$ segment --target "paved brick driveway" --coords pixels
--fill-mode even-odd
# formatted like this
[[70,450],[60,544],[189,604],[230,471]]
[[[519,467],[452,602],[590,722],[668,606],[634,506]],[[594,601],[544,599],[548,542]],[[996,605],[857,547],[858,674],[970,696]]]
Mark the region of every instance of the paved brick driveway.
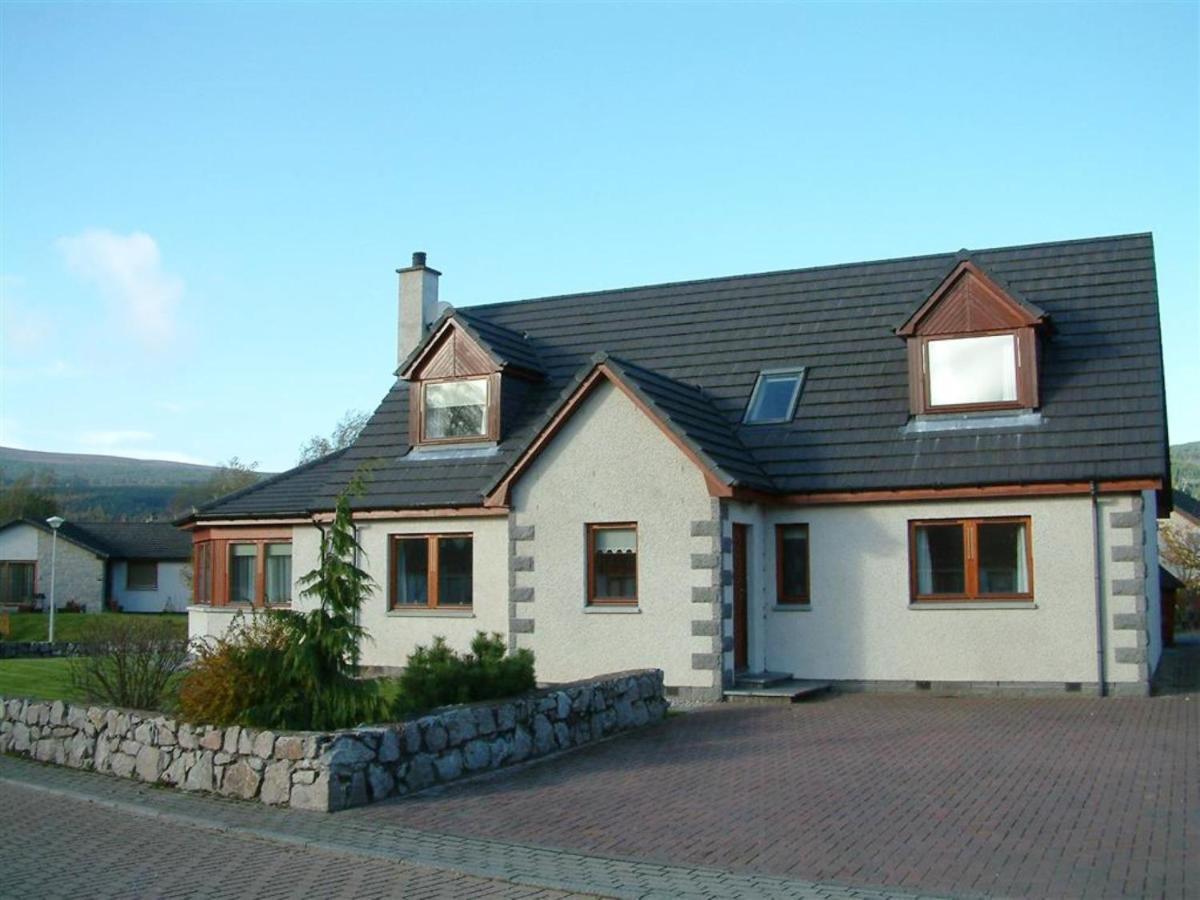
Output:
[[268,898],[422,898],[426,897],[565,898],[565,893],[459,874],[434,868],[306,847],[284,846],[261,837],[225,834],[202,827],[190,827],[46,793],[40,789],[2,784],[0,796],[0,898],[169,898],[173,897]]
[[841,695],[816,703],[779,707],[719,706],[680,716],[648,732],[615,740],[549,763],[417,797],[342,814],[360,823],[392,823],[442,833],[504,839],[587,852],[861,885],[877,885],[961,895],[1060,897],[1200,897],[1200,694],[1182,693],[1150,699],[945,699],[904,695]]

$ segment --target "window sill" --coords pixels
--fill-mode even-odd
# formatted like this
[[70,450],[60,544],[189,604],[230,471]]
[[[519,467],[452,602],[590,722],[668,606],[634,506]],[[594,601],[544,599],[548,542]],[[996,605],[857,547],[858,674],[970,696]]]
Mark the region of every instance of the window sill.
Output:
[[591,605],[585,606],[583,610],[585,614],[640,614],[641,610],[639,606],[634,604],[612,604],[610,605]]
[[454,609],[431,607],[417,607],[415,608],[395,608],[387,610],[387,616],[401,618],[410,617],[474,618],[475,614],[472,608]]
[[798,603],[790,604],[777,604],[772,607],[772,611],[777,612],[807,612],[812,611],[812,604],[808,603],[802,604]]
[[909,610],[955,610],[959,611],[968,610],[1035,610],[1039,608],[1034,601],[977,601],[955,602],[938,602],[913,602],[908,605]]

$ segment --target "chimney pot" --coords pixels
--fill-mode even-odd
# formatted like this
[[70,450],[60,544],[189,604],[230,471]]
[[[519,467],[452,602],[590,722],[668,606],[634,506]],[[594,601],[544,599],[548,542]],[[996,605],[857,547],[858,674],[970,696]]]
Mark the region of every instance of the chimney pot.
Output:
[[425,267],[426,265],[427,256],[426,252],[420,251],[412,253],[412,267]]

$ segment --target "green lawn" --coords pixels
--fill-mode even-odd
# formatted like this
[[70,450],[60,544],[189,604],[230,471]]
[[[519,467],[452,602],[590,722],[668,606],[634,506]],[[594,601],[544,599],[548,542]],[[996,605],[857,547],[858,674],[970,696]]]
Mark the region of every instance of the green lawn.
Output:
[[82,702],[84,698],[72,691],[68,669],[69,661],[64,658],[18,659],[0,660],[0,695],[8,698],[25,697],[44,699],[57,699]]
[[[10,633],[7,637],[0,635],[0,640],[25,641],[47,641],[48,629],[48,613],[9,613]],[[112,619],[135,614],[106,612],[92,614],[55,612],[55,641],[76,641],[80,639],[86,626],[102,619]],[[169,621],[177,629],[180,638],[187,638],[187,614],[146,614],[137,618],[153,618]]]

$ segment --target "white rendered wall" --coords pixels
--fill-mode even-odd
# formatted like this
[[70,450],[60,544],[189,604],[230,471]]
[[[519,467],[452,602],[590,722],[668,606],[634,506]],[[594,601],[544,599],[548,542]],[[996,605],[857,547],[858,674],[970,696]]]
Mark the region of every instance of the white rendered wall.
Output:
[[[507,597],[508,581],[506,516],[489,517],[458,517],[431,519],[363,520],[358,523],[359,541],[365,552],[360,564],[377,583],[377,591],[363,603],[360,621],[372,638],[362,644],[362,665],[401,668],[411,651],[420,645],[430,645],[436,636],[442,636],[458,651],[466,651],[477,631],[496,632],[507,638]],[[387,541],[390,534],[450,534],[470,533],[473,537],[473,605],[471,610],[417,610],[389,611],[387,607],[388,554]],[[314,526],[295,526],[292,531],[293,610],[308,610],[317,606],[317,600],[301,598],[300,579],[319,564],[320,531]],[[188,610],[190,637],[221,636],[236,616],[239,607],[190,606]]]
[[39,530],[30,525],[21,523],[13,525],[0,533],[0,561],[36,561],[38,557],[38,540]]
[[[359,541],[365,554],[360,564],[377,581],[377,593],[364,603],[360,620],[372,638],[363,644],[362,665],[401,668],[409,655],[418,645],[430,645],[436,636],[443,636],[453,648],[466,652],[477,631],[496,632],[507,638],[508,629],[507,517],[454,517],[437,519],[364,520],[359,523]],[[467,534],[473,535],[473,604],[471,610],[387,610],[388,536],[394,534]],[[312,526],[293,529],[293,577],[297,580],[317,566],[319,555],[319,531]],[[310,609],[316,602],[301,600],[299,583],[293,588],[293,608]]]
[[[789,671],[801,678],[884,681],[1095,683],[1097,677],[1095,579],[1090,498],[1078,497],[845,505],[795,509],[731,504],[730,520],[750,523],[750,667]],[[1031,515],[1034,602],[1026,605],[941,604],[911,609],[909,600],[908,523],[911,519]],[[801,521],[810,524],[811,609],[778,608],[774,602],[774,524]],[[1107,682],[1137,682],[1138,666],[1116,660],[1115,646],[1136,646],[1136,632],[1114,631],[1110,607],[1136,604],[1136,598],[1105,596]],[[1130,497],[1117,496],[1101,500],[1103,577],[1107,596],[1111,579],[1126,577],[1125,564],[1108,561],[1108,513],[1131,510]]]
[[[533,632],[517,634],[517,644],[535,651],[539,681],[564,681],[644,666],[663,668],[667,686],[712,687],[714,671],[693,668],[693,654],[712,652],[712,637],[692,637],[692,619],[708,610],[692,602],[692,588],[711,585],[712,570],[692,569],[692,554],[709,545],[691,537],[691,522],[712,519],[712,507],[701,471],[622,392],[605,383],[594,390],[513,488],[511,500],[515,527],[534,526],[533,540],[519,540],[517,554],[532,557],[532,571],[514,571],[515,587],[533,589],[533,602],[518,604],[517,617],[533,620]],[[591,609],[586,606],[586,523],[636,522],[638,526],[638,607]]]
[[187,608],[191,598],[191,585],[187,576],[190,562],[157,560],[157,590],[131,590],[127,588],[127,560],[115,560],[110,563],[111,574],[110,591],[111,599],[118,603],[123,611],[143,613],[170,611],[181,612]]

